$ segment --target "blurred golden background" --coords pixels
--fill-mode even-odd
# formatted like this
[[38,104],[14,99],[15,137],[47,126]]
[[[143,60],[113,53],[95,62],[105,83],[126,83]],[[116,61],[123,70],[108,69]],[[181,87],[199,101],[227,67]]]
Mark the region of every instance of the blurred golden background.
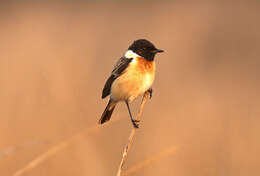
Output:
[[[259,79],[260,71],[260,5],[259,1],[215,1],[208,2],[200,1],[193,2],[185,1],[48,1],[1,2],[0,7],[0,168],[0,176],[58,176],[115,175],[132,126],[130,122],[126,106],[122,104],[115,109],[111,122],[103,126],[97,124],[108,100],[101,100],[102,88],[115,63],[135,39],[145,38],[153,42],[157,47],[166,51],[156,57],[157,69],[153,98],[145,106],[141,123],[124,168],[129,175],[136,176],[176,175],[181,176],[242,176],[246,175],[255,176],[260,175],[260,108],[260,83]],[[131,106],[137,111],[138,101]]]

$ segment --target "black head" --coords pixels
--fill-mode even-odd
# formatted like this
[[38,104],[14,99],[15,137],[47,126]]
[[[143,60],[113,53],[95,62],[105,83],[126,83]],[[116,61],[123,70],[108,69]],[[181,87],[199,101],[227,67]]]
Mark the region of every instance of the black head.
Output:
[[135,53],[145,58],[146,59],[151,61],[155,59],[154,58],[155,54],[162,52],[163,52],[163,50],[157,49],[152,43],[147,40],[143,39],[138,39],[140,40],[135,40],[132,45],[131,44],[129,48],[128,49],[128,50],[132,50]]

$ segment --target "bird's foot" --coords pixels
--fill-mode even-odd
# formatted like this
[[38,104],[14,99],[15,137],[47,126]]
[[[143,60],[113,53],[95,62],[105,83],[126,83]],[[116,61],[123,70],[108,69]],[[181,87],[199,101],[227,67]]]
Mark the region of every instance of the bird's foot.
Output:
[[139,128],[139,124],[140,120],[132,120],[132,125],[133,123],[134,128]]
[[152,97],[153,89],[151,88],[149,89],[148,90],[148,91],[150,95],[150,100]]

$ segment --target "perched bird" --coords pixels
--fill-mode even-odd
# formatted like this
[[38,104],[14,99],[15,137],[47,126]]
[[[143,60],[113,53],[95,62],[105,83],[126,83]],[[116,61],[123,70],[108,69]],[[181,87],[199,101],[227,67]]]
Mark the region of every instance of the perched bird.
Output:
[[131,44],[126,52],[117,62],[110,76],[107,80],[103,89],[102,98],[104,98],[110,95],[110,99],[99,121],[100,125],[110,120],[113,111],[117,103],[121,101],[125,102],[127,106],[131,120],[135,128],[138,128],[137,120],[133,119],[129,105],[129,101],[130,102],[147,91],[149,91],[151,97],[152,93],[152,89],[151,87],[153,83],[155,75],[155,65],[154,58],[157,53],[163,52],[163,50],[158,49],[149,41],[144,39],[140,39],[135,41]]

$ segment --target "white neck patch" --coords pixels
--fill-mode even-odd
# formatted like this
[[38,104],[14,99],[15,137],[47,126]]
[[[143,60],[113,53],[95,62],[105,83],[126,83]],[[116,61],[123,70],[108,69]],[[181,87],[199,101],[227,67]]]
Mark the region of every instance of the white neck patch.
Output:
[[140,56],[131,50],[127,50],[129,51],[125,51],[127,52],[123,55],[127,58],[130,59],[131,58],[135,59],[137,57],[142,57]]

